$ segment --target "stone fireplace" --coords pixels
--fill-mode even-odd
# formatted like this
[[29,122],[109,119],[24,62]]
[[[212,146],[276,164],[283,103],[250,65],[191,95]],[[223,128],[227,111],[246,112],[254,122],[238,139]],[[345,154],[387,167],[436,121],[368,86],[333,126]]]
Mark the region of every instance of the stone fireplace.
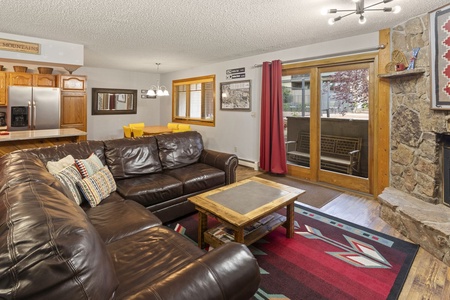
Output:
[[423,15],[410,20],[391,29],[392,49],[401,50],[409,59],[413,48],[420,47],[416,68],[424,68],[426,73],[415,76],[391,79],[391,136],[390,187],[386,188],[378,197],[381,204],[380,216],[408,238],[450,266],[450,207],[443,204],[444,198],[444,191],[450,192],[450,179],[444,180],[444,149],[447,142],[450,151],[450,131],[448,111],[438,110],[431,110],[429,19],[428,15]]

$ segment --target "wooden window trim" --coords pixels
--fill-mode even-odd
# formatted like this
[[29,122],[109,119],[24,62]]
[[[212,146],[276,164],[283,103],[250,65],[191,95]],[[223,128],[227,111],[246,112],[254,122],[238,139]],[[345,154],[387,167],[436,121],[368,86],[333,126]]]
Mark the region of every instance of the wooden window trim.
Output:
[[[189,124],[195,125],[208,126],[215,127],[216,116],[215,109],[215,100],[216,96],[215,85],[215,75],[209,75],[205,76],[202,76],[182,79],[172,80],[172,90],[174,91],[172,94],[172,120],[173,122]],[[207,83],[211,81],[213,88],[213,112],[214,116],[213,120],[206,119],[200,118],[183,117],[177,116],[177,96],[176,94],[177,86],[186,85],[186,114],[189,115],[190,109],[190,85],[192,84]],[[205,90],[202,84],[201,97],[201,115],[204,116],[206,107],[205,102]]]

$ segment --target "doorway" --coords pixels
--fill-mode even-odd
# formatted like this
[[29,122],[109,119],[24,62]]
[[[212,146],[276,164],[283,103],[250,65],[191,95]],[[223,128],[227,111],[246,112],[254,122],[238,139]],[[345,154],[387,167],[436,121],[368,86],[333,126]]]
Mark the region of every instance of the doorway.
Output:
[[375,90],[375,73],[374,66],[375,54],[370,55],[361,55],[283,66],[283,112],[285,124],[286,158],[287,158],[289,175],[315,182],[322,182],[370,194],[373,169],[373,122],[376,112],[374,108]]

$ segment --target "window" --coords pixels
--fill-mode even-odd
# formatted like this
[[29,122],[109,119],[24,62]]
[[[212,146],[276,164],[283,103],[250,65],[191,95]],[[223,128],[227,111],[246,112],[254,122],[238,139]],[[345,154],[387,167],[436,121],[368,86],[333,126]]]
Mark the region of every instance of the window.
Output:
[[173,100],[173,106],[172,120],[175,122],[192,124],[210,126],[215,126],[215,75],[175,80],[172,82]]

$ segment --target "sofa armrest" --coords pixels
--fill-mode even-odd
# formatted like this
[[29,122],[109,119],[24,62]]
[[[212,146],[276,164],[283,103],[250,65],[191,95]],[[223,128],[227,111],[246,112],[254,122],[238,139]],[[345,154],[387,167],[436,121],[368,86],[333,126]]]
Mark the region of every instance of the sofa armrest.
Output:
[[149,288],[152,295],[145,295],[147,299],[164,299],[189,300],[194,299],[198,300],[205,299],[250,299],[258,289],[260,281],[260,273],[257,261],[245,245],[232,242],[224,245],[206,254],[177,272],[171,274],[160,281],[155,283]]
[[207,164],[217,168],[225,172],[225,184],[227,185],[236,182],[236,170],[238,163],[238,157],[234,154],[219,152],[211,150],[203,149],[200,157],[199,162]]

